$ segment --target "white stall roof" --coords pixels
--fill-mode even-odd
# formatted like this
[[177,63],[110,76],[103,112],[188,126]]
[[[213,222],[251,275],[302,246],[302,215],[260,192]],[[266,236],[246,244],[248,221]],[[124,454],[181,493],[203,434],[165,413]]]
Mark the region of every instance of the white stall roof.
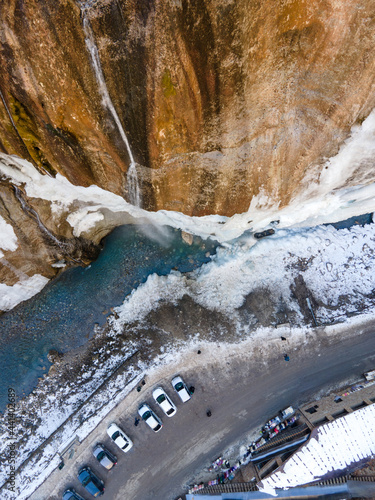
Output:
[[270,476],[259,483],[258,487],[262,491],[271,493],[276,488],[288,488],[316,481],[334,471],[347,469],[350,465],[375,455],[375,403],[318,427],[312,432],[311,438],[278,469]]

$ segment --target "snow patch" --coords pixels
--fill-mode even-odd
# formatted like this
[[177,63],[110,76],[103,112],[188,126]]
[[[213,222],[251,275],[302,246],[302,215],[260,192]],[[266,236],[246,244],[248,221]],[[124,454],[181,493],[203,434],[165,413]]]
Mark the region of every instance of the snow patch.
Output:
[[186,278],[178,272],[173,271],[168,276],[159,276],[155,274],[149,276],[146,282],[135,290],[127,297],[122,305],[114,309],[118,316],[117,321],[111,316],[110,321],[114,329],[119,332],[123,324],[137,321],[141,319],[152,310],[157,308],[162,301],[172,303],[176,303],[186,292],[186,286],[185,284]]
[[31,277],[21,280],[12,286],[0,283],[0,310],[6,311],[11,309],[23,301],[32,297],[42,290],[49,280],[40,274],[36,274]]
[[[18,246],[18,241],[12,226],[8,223],[0,216],[0,249],[7,251],[15,251]],[[0,259],[5,255],[0,251]]]
[[[78,237],[89,229],[95,227],[96,223],[104,219],[103,214],[88,207],[89,208],[82,209],[78,212],[75,212],[69,215],[67,218],[68,223],[74,228],[73,232],[74,236]],[[86,215],[83,214],[86,212]]]

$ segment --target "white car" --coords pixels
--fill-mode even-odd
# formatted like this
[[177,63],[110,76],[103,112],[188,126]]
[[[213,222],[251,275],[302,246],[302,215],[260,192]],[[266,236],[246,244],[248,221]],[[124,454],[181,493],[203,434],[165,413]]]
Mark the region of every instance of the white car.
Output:
[[156,402],[163,411],[168,417],[172,417],[176,412],[177,411],[176,407],[172,401],[170,399],[162,387],[157,387],[153,392],[153,396]]
[[183,402],[187,402],[191,397],[191,396],[190,392],[182,378],[179,376],[177,376],[172,379],[172,385],[182,401]]
[[107,432],[109,436],[115,443],[115,444],[125,452],[127,452],[133,447],[133,443],[129,437],[114,423],[112,423],[107,427]]
[[155,414],[147,404],[143,403],[139,408],[138,412],[140,416],[150,427],[154,432],[158,432],[160,431],[162,427],[162,423],[158,416]]

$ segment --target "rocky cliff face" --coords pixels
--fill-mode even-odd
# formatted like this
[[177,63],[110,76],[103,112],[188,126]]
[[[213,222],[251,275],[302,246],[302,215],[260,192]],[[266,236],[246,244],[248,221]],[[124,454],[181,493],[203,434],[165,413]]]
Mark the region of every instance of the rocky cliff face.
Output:
[[[229,216],[246,211],[253,197],[262,194],[275,205],[285,206],[314,179],[318,180],[323,161],[336,153],[352,126],[363,121],[375,107],[375,14],[371,0],[199,0],[35,0],[10,0],[0,4],[0,152],[29,160],[43,177],[61,175],[77,186],[96,185],[137,204],[137,185],[142,207],[149,210],[169,209],[192,215],[220,214]],[[51,264],[90,259],[97,250],[89,241],[97,241],[114,226],[125,221],[116,209],[97,215],[98,227],[80,239],[66,220],[72,210],[83,206],[78,197],[57,216],[52,198],[28,194],[25,184],[0,171],[0,222],[13,226],[18,243],[16,252],[5,249],[0,272],[0,282],[11,285],[36,273],[51,278],[57,271]],[[338,187],[374,182],[375,176],[370,156]]]
[[335,153],[352,125],[363,120],[375,106],[375,16],[371,0],[283,0],[203,0],[196,2],[185,0],[62,0],[11,0],[0,5],[1,28],[0,49],[0,150],[31,160],[40,171],[65,175],[71,182],[85,186],[95,184],[130,199],[127,171],[134,156],[142,194],[142,205],[148,209],[174,209],[194,216],[215,213],[230,215],[247,210],[252,197],[261,191],[285,206],[324,158]]

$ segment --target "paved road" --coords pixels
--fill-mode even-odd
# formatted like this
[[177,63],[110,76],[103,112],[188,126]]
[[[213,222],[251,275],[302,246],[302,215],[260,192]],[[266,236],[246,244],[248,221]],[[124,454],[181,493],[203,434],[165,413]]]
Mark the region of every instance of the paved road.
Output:
[[[183,363],[176,371],[176,366],[166,367],[153,378],[148,378],[147,383],[141,394],[132,394],[127,397],[116,420],[134,440],[134,448],[127,454],[117,450],[118,464],[111,472],[104,471],[89,458],[89,450],[98,439],[91,435],[84,443],[87,449],[85,463],[83,454],[75,468],[89,463],[106,483],[106,491],[104,497],[113,500],[172,500],[180,495],[193,476],[205,467],[224,450],[233,444],[241,442],[249,431],[256,429],[281,408],[291,404],[296,405],[311,399],[321,390],[325,391],[341,382],[358,380],[363,372],[375,366],[375,322],[371,322],[360,335],[353,330],[350,337],[336,336],[326,337],[324,330],[316,330],[305,337],[305,341],[295,346],[274,340],[268,343],[271,347],[266,352],[260,347],[235,355],[214,344],[210,351],[204,346],[201,356],[194,352],[194,366],[189,362],[190,370],[185,370]],[[184,404],[179,402],[176,395],[168,391],[179,409],[173,418],[163,417],[164,428],[156,435],[142,422],[134,428],[134,419],[138,405],[144,400],[150,401],[152,387],[161,382],[167,390],[171,387],[169,380],[177,371],[181,372],[189,385],[194,385],[196,390],[192,400]],[[72,484],[85,498],[89,497],[78,484],[72,471],[71,475],[59,476],[62,482],[52,478],[53,484],[59,484],[57,489],[50,490],[51,498],[60,498],[64,488]],[[107,418],[99,430],[102,434],[102,440],[113,452],[116,448],[105,435],[105,427],[114,417]],[[42,493],[35,493],[31,499],[45,499]],[[291,362],[285,362],[282,355],[287,350]],[[209,419],[206,415],[206,409],[211,409],[212,415]],[[263,354],[271,357],[271,361],[265,361]]]

